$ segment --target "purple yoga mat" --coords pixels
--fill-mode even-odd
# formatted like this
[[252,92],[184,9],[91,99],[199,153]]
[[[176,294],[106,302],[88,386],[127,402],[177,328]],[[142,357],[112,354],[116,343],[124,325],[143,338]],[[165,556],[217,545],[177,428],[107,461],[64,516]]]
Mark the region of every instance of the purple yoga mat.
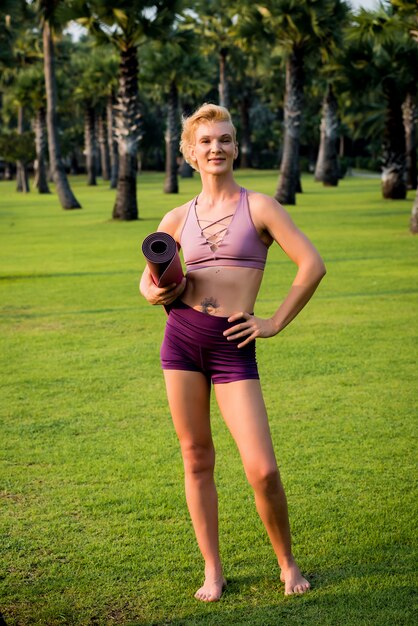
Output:
[[147,264],[150,270],[153,281],[159,287],[164,287],[173,283],[180,284],[183,278],[183,272],[176,242],[171,235],[164,232],[156,232],[147,236],[143,242],[142,247],[142,251],[147,261]]

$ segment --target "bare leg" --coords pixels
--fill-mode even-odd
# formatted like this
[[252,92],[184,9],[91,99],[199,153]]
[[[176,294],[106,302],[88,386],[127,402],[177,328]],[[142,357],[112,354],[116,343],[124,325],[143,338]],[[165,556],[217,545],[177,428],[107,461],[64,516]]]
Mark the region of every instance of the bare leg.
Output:
[[201,373],[165,369],[164,373],[170,409],[181,448],[185,473],[185,484],[186,498],[198,544],[205,562],[205,580],[203,586],[196,592],[195,597],[203,601],[218,601],[226,584],[223,575],[219,552],[218,525],[218,501],[214,478],[215,455],[210,426],[210,386],[207,380]]
[[254,490],[256,506],[270,539],[281,569],[281,579],[285,584],[285,594],[303,593],[309,589],[310,584],[301,574],[291,551],[291,538],[286,497],[277,466],[265,407],[260,385],[258,380],[244,380],[231,383],[215,385],[216,396],[222,414],[239,450],[247,477]]

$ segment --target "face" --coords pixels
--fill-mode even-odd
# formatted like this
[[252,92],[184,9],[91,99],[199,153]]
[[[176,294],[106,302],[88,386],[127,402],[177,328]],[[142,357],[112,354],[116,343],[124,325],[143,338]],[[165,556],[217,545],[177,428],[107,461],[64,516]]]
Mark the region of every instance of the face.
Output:
[[198,126],[195,132],[195,142],[190,151],[192,158],[196,160],[200,172],[204,171],[209,173],[218,174],[224,173],[232,169],[233,162],[238,153],[238,149],[233,137],[233,128],[230,122],[224,121],[219,122],[213,122],[203,123]]

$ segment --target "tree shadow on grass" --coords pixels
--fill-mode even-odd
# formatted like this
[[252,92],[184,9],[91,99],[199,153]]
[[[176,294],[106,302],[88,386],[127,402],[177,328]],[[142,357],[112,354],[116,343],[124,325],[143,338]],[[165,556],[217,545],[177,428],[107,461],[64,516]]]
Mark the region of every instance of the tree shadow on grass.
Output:
[[[234,578],[228,580],[228,587],[220,603],[198,604],[193,611],[183,613],[181,617],[149,622],[125,622],[124,626],[288,626],[371,626],[411,626],[414,622],[414,601],[415,589],[412,576],[401,578],[388,572],[384,576],[382,566],[377,568],[371,563],[366,565],[344,567],[308,575],[314,586],[310,592],[301,596],[283,596],[283,588],[277,589],[277,603],[263,602],[263,598],[259,596],[260,585],[255,578]],[[257,588],[257,595],[251,591],[256,584]],[[275,578],[271,585],[278,586]],[[230,606],[238,602],[240,606]]]
[[[184,593],[179,594],[178,605],[169,601],[166,618],[159,609],[160,619],[138,618],[142,611],[136,602],[118,602],[114,607],[102,608],[98,613],[98,617],[81,618],[71,600],[64,598],[53,607],[49,607],[48,618],[36,622],[51,626],[61,624],[68,626],[104,626],[108,624],[123,626],[328,626],[411,626],[416,623],[414,619],[414,599],[415,589],[413,575],[400,568],[393,573],[382,563],[357,564],[353,562],[334,568],[306,574],[312,583],[312,590],[301,596],[283,596],[283,585],[278,585],[277,577],[240,576],[228,578],[228,587],[220,602],[207,604],[189,599],[185,602]],[[12,619],[11,624],[30,624],[35,622],[30,619]]]

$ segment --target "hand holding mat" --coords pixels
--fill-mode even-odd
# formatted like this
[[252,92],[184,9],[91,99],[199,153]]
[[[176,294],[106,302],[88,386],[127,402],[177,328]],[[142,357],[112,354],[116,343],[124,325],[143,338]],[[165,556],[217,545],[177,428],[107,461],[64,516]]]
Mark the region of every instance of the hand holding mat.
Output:
[[173,283],[180,284],[183,278],[183,272],[176,242],[172,236],[164,232],[156,232],[147,236],[143,242],[142,247],[142,251],[147,261],[147,264],[150,270],[153,281],[159,287],[165,287]]

